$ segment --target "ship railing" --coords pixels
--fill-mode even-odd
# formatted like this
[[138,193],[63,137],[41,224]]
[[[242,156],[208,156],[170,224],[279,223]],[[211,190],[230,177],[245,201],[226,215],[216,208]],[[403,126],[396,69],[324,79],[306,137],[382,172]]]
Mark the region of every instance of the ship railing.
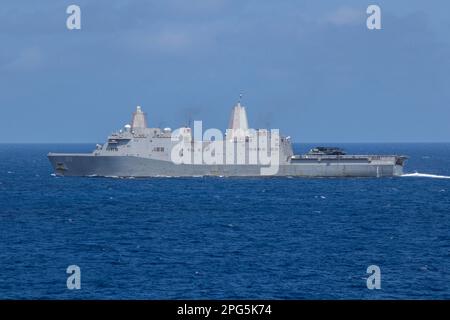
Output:
[[355,160],[359,159],[378,160],[383,160],[396,158],[400,157],[404,157],[405,156],[391,155],[363,155],[365,154],[357,155],[312,155],[304,154],[302,155],[294,155],[290,158],[293,160],[304,159],[340,159]]

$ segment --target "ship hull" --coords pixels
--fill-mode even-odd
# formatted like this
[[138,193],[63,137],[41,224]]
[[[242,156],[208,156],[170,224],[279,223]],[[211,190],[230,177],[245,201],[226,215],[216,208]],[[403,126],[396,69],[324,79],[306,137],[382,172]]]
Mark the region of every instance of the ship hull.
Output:
[[[177,165],[172,162],[133,156],[98,156],[91,154],[49,154],[48,157],[57,175],[64,176],[91,176],[114,177],[184,177],[207,176],[225,176],[230,177],[249,176],[262,176],[261,169],[268,166],[254,165],[191,165],[185,164]],[[346,159],[335,158],[323,159],[303,159],[280,165],[278,171],[273,176],[318,177],[391,177],[403,174],[403,163],[398,161],[398,158],[394,157],[383,160],[372,161],[368,159],[354,159],[350,157]]]

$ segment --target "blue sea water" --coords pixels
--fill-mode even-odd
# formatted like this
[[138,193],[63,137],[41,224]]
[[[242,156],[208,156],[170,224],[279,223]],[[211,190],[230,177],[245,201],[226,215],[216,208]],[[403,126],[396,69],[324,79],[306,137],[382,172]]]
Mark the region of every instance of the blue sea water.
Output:
[[[241,299],[450,299],[450,180],[426,177],[409,177],[360,179],[242,178],[162,178],[144,179],[66,178],[54,177],[46,156],[47,152],[67,151],[72,152],[91,151],[95,145],[0,145],[0,298],[11,299]],[[353,153],[373,153],[404,154],[411,156],[404,171],[450,176],[450,144],[343,144],[344,148]],[[381,270],[381,290],[369,290],[366,286],[368,265],[378,265]],[[75,264],[81,268],[81,290],[68,290],[66,268]],[[311,145],[295,145],[296,151],[306,151]]]

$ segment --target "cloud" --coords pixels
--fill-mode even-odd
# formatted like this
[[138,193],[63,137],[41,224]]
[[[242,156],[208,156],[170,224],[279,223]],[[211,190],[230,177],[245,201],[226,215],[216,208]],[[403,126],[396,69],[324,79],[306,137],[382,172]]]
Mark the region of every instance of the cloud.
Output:
[[[222,32],[221,25],[213,22],[203,24],[199,23],[178,23],[155,25],[154,28],[139,28],[120,31],[118,34],[119,41],[113,41],[128,51],[146,53],[167,53],[179,55],[196,52],[203,50],[212,48],[218,35]],[[124,42],[127,45],[123,46]]]
[[198,13],[205,14],[210,14],[220,12],[227,4],[227,0],[192,0],[188,1],[184,0],[173,0],[166,3],[173,9],[179,12],[186,14]]
[[31,47],[29,48],[22,49],[14,59],[4,65],[4,69],[14,71],[27,71],[34,70],[42,66],[43,62],[43,55],[40,49],[36,47]]
[[190,35],[182,31],[163,31],[156,35],[155,40],[157,44],[161,49],[166,50],[177,50],[182,49],[188,47],[192,44],[192,39]]
[[148,53],[173,53],[182,54],[184,53],[193,46],[194,38],[190,31],[175,28],[162,28],[158,30],[128,30],[121,32],[119,36],[121,40],[116,43],[122,47],[123,43],[125,43],[125,48],[130,49],[135,52]]
[[349,7],[341,7],[333,12],[325,16],[322,21],[326,23],[331,24],[338,26],[354,25],[363,24],[365,21],[365,11],[361,9]]

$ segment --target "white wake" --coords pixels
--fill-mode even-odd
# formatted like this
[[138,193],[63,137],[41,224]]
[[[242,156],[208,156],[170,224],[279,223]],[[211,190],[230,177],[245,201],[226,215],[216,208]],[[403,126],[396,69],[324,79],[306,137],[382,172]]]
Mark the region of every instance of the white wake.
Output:
[[416,177],[429,178],[446,179],[450,179],[450,176],[439,175],[429,174],[414,172],[416,173],[404,174],[400,176],[405,177]]

